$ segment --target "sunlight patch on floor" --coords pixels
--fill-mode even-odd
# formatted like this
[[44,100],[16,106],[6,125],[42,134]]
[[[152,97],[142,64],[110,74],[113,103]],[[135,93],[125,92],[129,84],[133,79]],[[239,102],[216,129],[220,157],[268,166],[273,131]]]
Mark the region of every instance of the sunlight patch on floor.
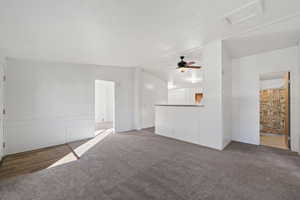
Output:
[[55,167],[61,165],[71,162],[78,160],[77,159],[77,158],[72,152],[68,154],[53,164],[48,167],[49,168]]
[[112,133],[113,133],[113,130],[111,129],[109,129],[105,131],[98,135],[94,138],[81,145],[74,150],[75,153],[80,157],[89,150],[93,147],[98,143],[101,141],[107,136]]
[[[109,129],[107,130],[101,130],[96,137],[93,138],[84,143],[73,150],[74,151],[76,155],[72,152],[68,154],[47,168],[50,168],[65,164],[78,160],[77,158],[80,157],[89,150],[101,141],[107,136],[112,133],[113,133],[113,129]],[[75,156],[77,155],[77,157]]]

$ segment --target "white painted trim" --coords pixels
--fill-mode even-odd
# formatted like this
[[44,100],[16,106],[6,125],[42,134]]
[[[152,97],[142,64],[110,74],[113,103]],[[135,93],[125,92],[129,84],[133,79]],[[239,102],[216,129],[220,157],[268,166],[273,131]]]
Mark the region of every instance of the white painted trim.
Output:
[[229,140],[231,141],[228,141],[224,144],[223,145],[221,150],[224,150],[232,141],[233,143],[233,140]]

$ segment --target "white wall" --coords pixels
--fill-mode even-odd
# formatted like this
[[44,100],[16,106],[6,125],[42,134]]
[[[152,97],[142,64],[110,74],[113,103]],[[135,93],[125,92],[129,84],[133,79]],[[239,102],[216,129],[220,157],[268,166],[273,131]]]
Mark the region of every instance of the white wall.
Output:
[[146,128],[155,126],[154,125],[155,119],[155,104],[164,104],[168,102],[168,93],[167,82],[162,80],[155,76],[145,71],[143,71],[139,74],[141,74],[141,92],[142,96],[141,97],[142,111],[141,115],[142,118],[141,123],[142,128]]
[[110,122],[114,121],[114,83],[110,81],[95,80],[95,122],[102,122],[107,121],[105,122]]
[[115,102],[114,97],[114,84],[115,83],[111,82],[108,85],[108,87],[106,89],[106,119],[104,120],[108,121],[112,121],[113,123],[114,119],[114,100]]
[[205,80],[203,84],[204,92],[203,90],[205,101],[203,110],[203,114],[205,117],[203,122],[201,122],[202,126],[200,136],[201,134],[201,139],[200,144],[205,146],[209,146],[218,149],[223,149],[222,138],[223,133],[222,126],[222,42],[219,40],[210,43],[204,47],[203,52],[203,66],[205,66],[204,73]]
[[222,138],[223,144],[223,148],[224,148],[231,142],[232,136],[232,60],[224,43],[223,41],[222,43],[222,114],[223,140]]
[[134,101],[134,127],[138,130],[140,130],[142,126],[142,97],[141,99],[142,91],[142,85],[141,87],[142,81],[142,69],[138,67],[137,67],[135,68],[134,69],[134,94],[135,92]]
[[[168,103],[171,104],[195,104],[195,94],[197,93],[201,93],[203,92],[203,88],[179,88],[177,89],[172,89],[168,90]],[[205,97],[205,95],[204,94],[204,98],[203,98],[201,103],[202,105]]]
[[259,131],[259,91],[260,87],[259,82],[259,77],[261,74],[274,72],[291,71],[291,146],[293,151],[299,151],[299,99],[299,70],[297,58],[299,53],[297,47],[287,48],[268,52],[233,60],[232,78],[233,112],[233,118],[232,122],[233,128],[233,140],[247,143],[256,144],[260,144]]
[[63,143],[90,137],[94,136],[94,129],[95,125],[94,120],[95,116],[94,109],[95,102],[94,89],[95,80],[107,80],[115,82],[115,125],[116,131],[125,131],[133,129],[133,109],[134,105],[133,72],[133,68],[106,67],[91,65],[70,64],[16,59],[8,59],[6,73],[7,77],[5,93],[7,114],[4,128],[6,144],[6,154],[9,154]]
[[[203,88],[182,88],[169,90],[168,99],[168,103],[175,104],[194,104],[194,94],[197,92],[203,92],[204,96],[202,103],[205,107],[199,110],[201,114],[199,112],[198,116],[202,120],[198,123],[201,124],[199,131],[201,131],[200,137],[198,143],[202,145],[212,147],[218,149],[223,149],[231,142],[232,138],[232,59],[223,41],[216,41],[206,45],[203,49],[203,56],[204,75]],[[189,141],[193,140],[191,137]],[[208,134],[213,133],[215,134]]]
[[[203,48],[202,55],[203,59],[202,64],[204,67],[203,71],[205,79],[203,82],[203,90],[205,102],[203,107],[183,107],[161,106],[157,106],[156,131],[157,134],[168,136],[209,147],[222,150],[224,146],[223,147],[222,106],[222,42],[219,40],[208,44]],[[191,124],[181,122],[191,122]]]

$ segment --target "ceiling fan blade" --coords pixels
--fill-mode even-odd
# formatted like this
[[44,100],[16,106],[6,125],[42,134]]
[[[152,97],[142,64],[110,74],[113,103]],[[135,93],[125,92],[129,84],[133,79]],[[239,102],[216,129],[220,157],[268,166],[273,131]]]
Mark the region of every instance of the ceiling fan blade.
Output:
[[189,62],[187,62],[187,66],[195,64],[195,62],[193,61]]
[[186,66],[185,68],[195,69],[199,69],[203,67],[201,66]]

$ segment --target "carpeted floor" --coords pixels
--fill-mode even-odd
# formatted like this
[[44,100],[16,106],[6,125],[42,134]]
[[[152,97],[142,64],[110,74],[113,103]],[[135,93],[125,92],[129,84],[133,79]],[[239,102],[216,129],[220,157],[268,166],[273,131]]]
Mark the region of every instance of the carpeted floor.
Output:
[[256,146],[238,143],[231,143],[223,152],[154,135],[148,131],[133,132],[110,134],[98,143],[78,160],[70,163],[27,175],[0,181],[0,200],[54,200],[58,199],[71,200],[145,200],[150,199],[173,200],[202,200],[206,199],[235,200],[251,199],[264,200],[300,200],[300,157],[293,153],[283,150],[260,146]]

